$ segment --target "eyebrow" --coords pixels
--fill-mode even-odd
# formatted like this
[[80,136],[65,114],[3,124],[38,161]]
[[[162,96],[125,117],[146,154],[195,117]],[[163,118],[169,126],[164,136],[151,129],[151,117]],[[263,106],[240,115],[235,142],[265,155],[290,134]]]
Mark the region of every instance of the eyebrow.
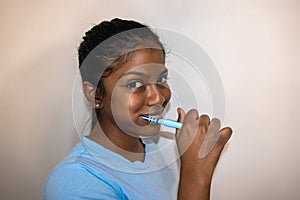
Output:
[[[118,79],[120,79],[125,76],[132,75],[136,75],[141,76],[145,78],[146,78],[150,77],[146,74],[141,72],[135,71],[131,71],[126,73],[125,73],[121,75]],[[160,73],[160,75],[168,72],[168,69],[166,69]]]

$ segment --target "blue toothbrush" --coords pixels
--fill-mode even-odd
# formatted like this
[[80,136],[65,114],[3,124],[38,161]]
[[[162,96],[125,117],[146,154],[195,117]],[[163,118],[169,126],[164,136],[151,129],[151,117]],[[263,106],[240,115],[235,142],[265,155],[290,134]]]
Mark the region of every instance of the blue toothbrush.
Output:
[[162,125],[173,128],[180,129],[182,128],[182,123],[172,120],[168,119],[161,118],[159,119],[152,117],[144,115],[140,116],[145,120]]

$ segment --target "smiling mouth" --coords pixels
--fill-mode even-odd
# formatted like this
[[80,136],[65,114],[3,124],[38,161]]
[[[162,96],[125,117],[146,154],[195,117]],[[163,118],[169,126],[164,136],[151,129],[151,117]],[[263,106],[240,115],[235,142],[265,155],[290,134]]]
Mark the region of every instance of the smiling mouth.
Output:
[[158,119],[163,118],[164,114],[164,107],[160,105],[153,105],[155,106],[151,106],[149,109],[145,110],[145,113],[139,115],[139,118],[145,122],[147,122],[148,125],[149,123],[154,125],[156,123],[150,122],[142,117],[142,116],[147,117],[155,118]]
[[142,119],[146,124],[154,126],[160,125],[158,124],[148,120],[148,117],[159,119],[164,117],[163,116],[162,112],[156,112],[158,113],[144,114],[143,114],[139,116],[141,120]]
[[163,115],[160,111],[159,113],[144,114],[142,114],[141,113],[140,118],[142,118],[142,116],[148,116],[149,117],[158,118],[158,119],[163,117]]

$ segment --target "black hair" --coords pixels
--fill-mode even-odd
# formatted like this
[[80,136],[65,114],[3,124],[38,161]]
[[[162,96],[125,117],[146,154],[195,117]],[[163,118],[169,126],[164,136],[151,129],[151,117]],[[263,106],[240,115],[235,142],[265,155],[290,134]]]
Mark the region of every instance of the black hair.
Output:
[[[79,68],[83,81],[87,81],[93,84],[96,88],[96,92],[95,99],[105,97],[105,90],[103,84],[103,78],[108,77],[110,73],[122,64],[126,63],[130,58],[134,51],[140,49],[152,48],[161,49],[165,55],[165,51],[164,48],[157,35],[147,26],[138,22],[130,20],[124,20],[116,18],[110,21],[104,21],[99,24],[94,26],[91,30],[87,31],[78,49]],[[101,114],[99,109],[95,109],[96,116],[93,116],[92,128]]]

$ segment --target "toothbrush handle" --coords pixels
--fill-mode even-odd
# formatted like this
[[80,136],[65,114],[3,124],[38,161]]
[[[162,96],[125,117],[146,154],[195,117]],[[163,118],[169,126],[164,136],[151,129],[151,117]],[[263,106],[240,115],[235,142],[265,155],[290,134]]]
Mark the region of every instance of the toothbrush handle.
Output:
[[179,129],[181,129],[182,125],[182,123],[175,121],[167,119],[159,119],[158,118],[157,123],[168,127]]

